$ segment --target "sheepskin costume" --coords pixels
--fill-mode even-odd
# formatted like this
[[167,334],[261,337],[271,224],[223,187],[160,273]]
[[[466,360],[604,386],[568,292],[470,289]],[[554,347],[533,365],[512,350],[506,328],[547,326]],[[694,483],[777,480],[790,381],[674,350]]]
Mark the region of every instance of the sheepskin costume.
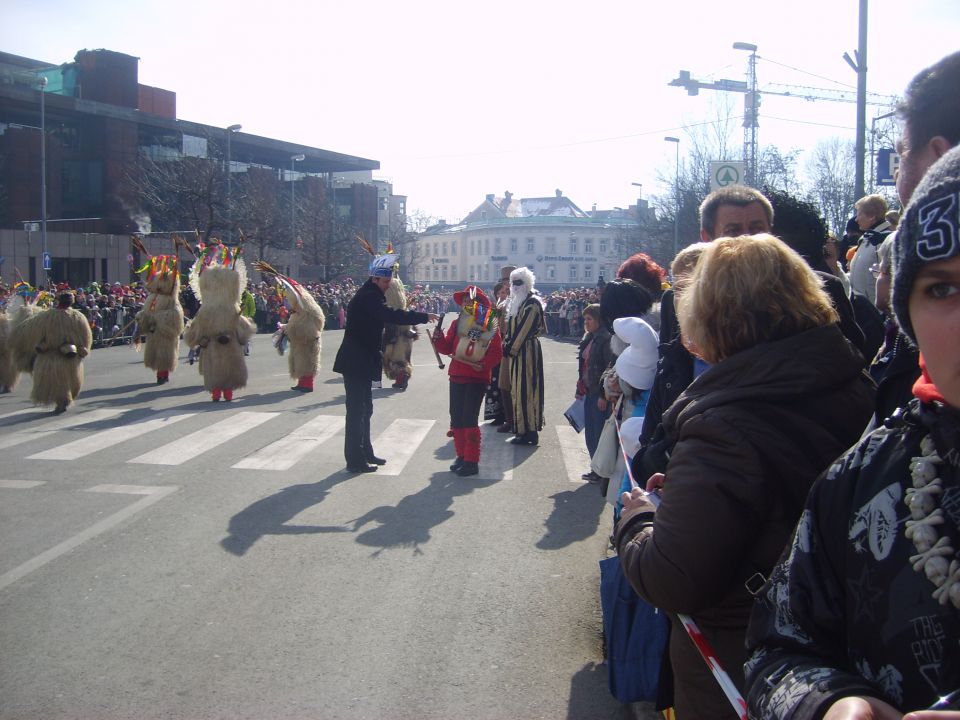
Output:
[[[413,342],[419,335],[413,326],[386,323],[384,328],[382,362],[384,374],[393,381],[393,388],[403,390],[407,388],[412,372],[411,358]],[[386,305],[392,309],[407,310],[407,300],[404,286],[399,277],[393,276],[385,294]]]
[[157,385],[168,382],[170,372],[175,370],[178,362],[180,337],[184,330],[184,313],[179,300],[180,286],[178,261],[175,255],[153,256],[138,272],[146,277],[145,284],[149,292],[142,310],[135,316],[139,330],[135,346],[139,349],[139,338],[145,335],[144,364],[146,368],[156,371]]
[[289,303],[291,312],[287,323],[281,326],[289,341],[290,349],[288,364],[290,375],[298,383],[290,389],[300,392],[312,392],[314,388],[314,379],[319,369],[322,340],[321,335],[325,325],[325,315],[313,296],[304,288],[288,278],[284,278],[284,297]]
[[189,346],[201,348],[199,370],[204,380],[204,388],[211,392],[213,402],[219,401],[222,395],[225,401],[233,400],[233,391],[245,387],[248,376],[244,356],[244,347],[256,331],[255,323],[240,314],[240,301],[242,290],[246,285],[246,268],[239,256],[240,250],[232,251],[224,246],[215,244],[203,247],[191,270],[190,285],[202,305],[185,330],[184,337]]
[[93,343],[92,332],[87,319],[82,313],[72,308],[73,293],[63,293],[57,298],[57,307],[38,312],[16,325],[10,335],[11,347],[15,356],[15,362],[22,368],[32,365],[33,385],[30,398],[35,405],[55,405],[55,413],[62,413],[78,396],[84,380],[83,359],[88,355]]

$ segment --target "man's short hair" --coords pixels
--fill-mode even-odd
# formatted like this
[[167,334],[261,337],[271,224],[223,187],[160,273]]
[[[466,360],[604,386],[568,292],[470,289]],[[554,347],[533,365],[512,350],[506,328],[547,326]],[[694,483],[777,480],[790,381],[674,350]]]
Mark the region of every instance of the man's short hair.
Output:
[[917,74],[907,86],[904,98],[897,107],[897,113],[904,122],[906,135],[911,147],[922,146],[935,136],[943,136],[953,145],[960,144],[960,51],[949,55]]
[[882,223],[889,208],[886,200],[882,195],[876,194],[872,194],[863,197],[854,203],[857,210],[862,210]]
[[713,238],[716,221],[719,208],[724,205],[731,205],[739,207],[746,207],[753,203],[758,203],[763,206],[769,225],[773,226],[774,210],[769,201],[762,193],[755,189],[744,185],[730,185],[710,193],[701,204],[699,209],[701,230]]

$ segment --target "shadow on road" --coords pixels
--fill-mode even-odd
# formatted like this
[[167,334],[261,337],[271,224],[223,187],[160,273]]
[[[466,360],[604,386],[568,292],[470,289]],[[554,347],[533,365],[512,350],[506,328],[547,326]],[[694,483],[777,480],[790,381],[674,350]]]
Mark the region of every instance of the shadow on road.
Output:
[[233,516],[228,523],[228,536],[221,541],[221,547],[233,555],[242,556],[264,535],[287,535],[350,532],[350,528],[342,526],[326,526],[294,525],[286,523],[305,510],[322,502],[334,486],[352,477],[345,470],[334,474],[319,482],[289,486],[279,492],[256,501]]
[[417,493],[405,497],[395,506],[379,506],[353,521],[353,528],[356,532],[373,522],[377,525],[363,531],[356,539],[358,543],[379,548],[374,557],[389,548],[413,548],[415,554],[422,554],[419,546],[431,540],[430,530],[453,516],[454,512],[450,509],[456,496],[466,495],[477,489],[488,487],[500,480],[493,479],[462,478],[452,473],[443,472],[434,474],[428,485]]
[[584,484],[573,490],[556,493],[550,497],[554,503],[554,509],[544,523],[547,530],[545,534],[537,543],[536,548],[550,550],[561,549],[579,541],[592,537],[595,533],[607,507],[606,501],[599,493],[598,486],[591,484]]
[[608,690],[607,665],[589,662],[572,677],[566,720],[652,720],[659,717],[652,708],[652,704],[646,703],[624,704],[615,699]]

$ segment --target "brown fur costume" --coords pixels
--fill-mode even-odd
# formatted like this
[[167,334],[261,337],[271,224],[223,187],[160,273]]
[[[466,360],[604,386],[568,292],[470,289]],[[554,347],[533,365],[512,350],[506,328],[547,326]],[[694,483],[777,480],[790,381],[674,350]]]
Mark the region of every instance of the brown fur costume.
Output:
[[58,412],[62,412],[79,394],[84,379],[83,360],[92,348],[93,337],[87,318],[77,310],[54,308],[38,312],[15,326],[10,336],[11,346],[19,368],[28,367],[32,363],[33,385],[30,399],[37,405],[55,404]]
[[15,387],[19,374],[15,366],[12,353],[9,346],[10,321],[6,311],[0,314],[0,393],[8,393]]
[[291,378],[298,380],[308,377],[312,380],[319,370],[321,347],[321,333],[325,324],[325,315],[313,297],[305,289],[299,288],[299,290],[286,291],[286,296],[290,298],[292,312],[284,328],[290,344],[288,363]]
[[147,338],[144,354],[144,366],[157,372],[159,378],[175,370],[178,362],[180,336],[184,330],[184,314],[179,300],[180,286],[179,275],[176,259],[172,258],[172,264],[164,266],[162,270],[155,269],[154,265],[162,264],[161,258],[166,256],[151,257],[150,274],[145,284],[149,292],[143,307],[136,317],[139,330],[138,339],[141,333]]
[[214,263],[205,264],[202,256],[192,267],[190,284],[202,304],[184,332],[184,338],[191,347],[202,347],[199,369],[204,379],[204,386],[217,401],[224,390],[230,399],[233,390],[245,387],[248,376],[243,351],[245,345],[256,332],[255,323],[240,314],[240,301],[242,289],[246,284],[246,269],[241,259],[226,265]]
[[[384,329],[382,363],[384,374],[394,382],[394,387],[405,389],[412,374],[411,356],[412,352],[412,343],[418,336],[417,332],[411,325],[396,325],[387,323]],[[398,277],[394,276],[385,294],[387,306],[393,309],[407,310],[407,303],[404,286]]]

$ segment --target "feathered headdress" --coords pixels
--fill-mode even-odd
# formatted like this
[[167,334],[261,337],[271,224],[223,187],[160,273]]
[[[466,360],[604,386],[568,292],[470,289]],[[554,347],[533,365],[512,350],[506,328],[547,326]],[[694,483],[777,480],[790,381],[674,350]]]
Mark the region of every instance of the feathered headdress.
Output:
[[262,260],[257,260],[252,263],[253,268],[265,275],[274,278],[282,295],[290,299],[297,304],[299,310],[304,311],[311,315],[322,316],[323,312],[311,294],[301,285],[291,278],[280,273],[268,263]]
[[197,297],[202,297],[202,292],[200,288],[200,277],[206,270],[217,268],[235,271],[239,276],[239,286],[242,290],[247,284],[247,277],[246,266],[241,257],[243,250],[242,244],[232,248],[225,245],[216,238],[209,243],[200,242],[197,247],[196,260],[191,268],[189,284]]
[[365,238],[361,234],[357,234],[357,238],[362,248],[372,256],[373,258],[369,266],[369,275],[376,277],[385,277],[389,278],[397,275],[399,271],[399,259],[396,255],[392,253],[392,244],[388,249],[387,254],[381,255],[377,255],[375,250]]

